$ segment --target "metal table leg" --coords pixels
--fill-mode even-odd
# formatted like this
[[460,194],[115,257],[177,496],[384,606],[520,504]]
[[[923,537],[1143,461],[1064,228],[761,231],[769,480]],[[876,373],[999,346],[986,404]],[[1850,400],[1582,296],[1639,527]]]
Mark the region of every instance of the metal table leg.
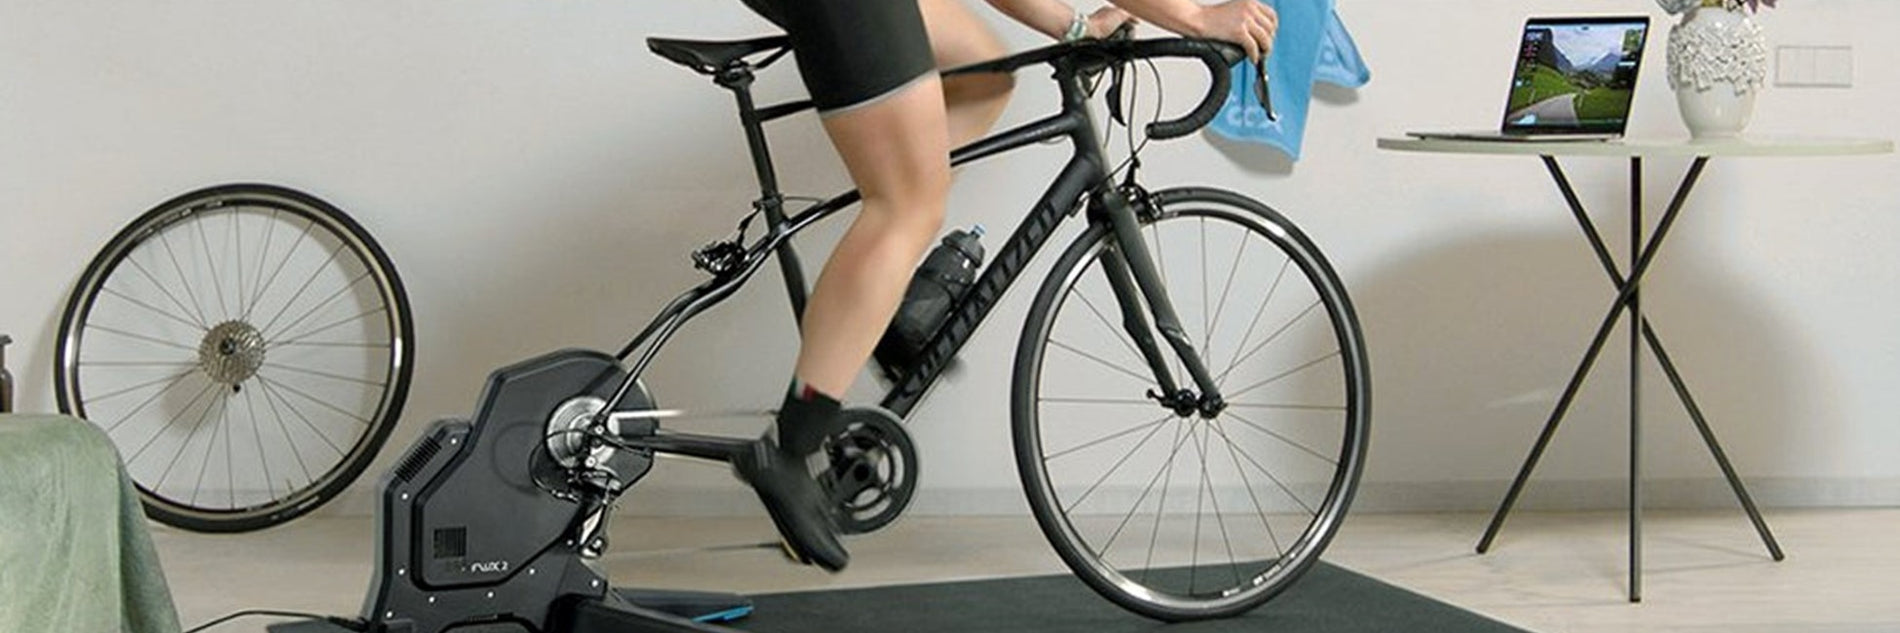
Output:
[[1643,241],[1641,158],[1631,158],[1631,275],[1625,279],[1555,158],[1544,155],[1543,160],[1609,278],[1618,289],[1618,295],[1518,473],[1476,549],[1480,554],[1488,551],[1589,372],[1622,314],[1627,311],[1633,324],[1630,335],[1630,601],[1641,601],[1641,580],[1640,353],[1646,344],[1660,365],[1774,560],[1786,558],[1706,421],[1650,323],[1640,310],[1640,284],[1706,165],[1708,157],[1697,157],[1683,178],[1654,234]]

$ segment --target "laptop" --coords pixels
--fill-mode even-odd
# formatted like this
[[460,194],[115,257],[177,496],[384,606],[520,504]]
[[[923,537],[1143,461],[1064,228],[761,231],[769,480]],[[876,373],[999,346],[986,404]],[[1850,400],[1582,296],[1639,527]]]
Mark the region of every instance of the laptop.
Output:
[[1533,18],[1526,21],[1516,54],[1516,62],[1501,126],[1496,130],[1435,132],[1431,131],[1407,132],[1411,137],[1424,138],[1497,141],[1600,141],[1620,138],[1625,132],[1649,26],[1648,16],[1601,17]]

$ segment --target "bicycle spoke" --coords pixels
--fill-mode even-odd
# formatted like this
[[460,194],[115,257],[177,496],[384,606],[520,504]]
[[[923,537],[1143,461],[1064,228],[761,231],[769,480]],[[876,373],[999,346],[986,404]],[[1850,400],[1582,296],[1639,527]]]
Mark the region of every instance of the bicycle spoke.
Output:
[[[179,460],[189,447],[191,442],[203,427],[212,407],[218,402],[214,399],[206,404],[200,413],[197,421],[193,424],[192,429],[173,457],[168,465],[152,488],[156,491],[163,488],[164,483],[168,480],[170,474],[175,468]],[[207,388],[207,393],[215,393],[218,387],[215,382]]]
[[101,292],[121,299],[127,302],[146,309],[154,314],[167,318],[192,328],[200,328],[199,324],[169,313],[159,308],[109,287],[100,287]]
[[1043,397],[1038,399],[1039,402],[1055,404],[1097,404],[1108,405],[1112,404],[1135,405],[1156,405],[1155,400],[1131,399],[1102,398],[1057,397]]
[[1049,344],[1096,362],[1101,365],[1134,379],[1145,386],[1152,382],[1152,378],[1143,376],[1130,370],[1114,364],[1097,356],[1090,354],[1072,346],[1050,338]]
[[1337,460],[1269,429],[1242,416],[1230,413],[1232,418],[1245,425],[1310,455],[1335,468],[1339,465]]
[[225,301],[223,284],[218,275],[218,267],[215,255],[211,253],[208,239],[204,233],[204,223],[192,223],[198,233],[201,248],[204,252],[206,266],[212,277],[212,290],[218,301],[221,312],[225,321],[233,315]]
[[231,444],[232,426],[228,419],[230,397],[227,397],[224,401],[221,425],[224,429],[225,439],[225,451],[226,463],[228,508],[236,508],[236,487],[234,458]]
[[155,276],[132,256],[128,254],[124,261],[129,264],[147,280],[156,289],[163,294],[184,314],[197,320],[190,324],[202,330],[209,330],[211,326],[202,320],[202,317],[192,314],[191,309],[187,306],[172,292],[157,280]]
[[1271,481],[1290,499],[1300,506],[1310,515],[1318,515],[1316,511],[1302,499],[1280,478],[1262,464],[1248,451],[1230,442],[1229,446],[1257,470]]
[[1252,241],[1243,236],[1238,240],[1239,246],[1230,266],[1223,289],[1214,311],[1214,315],[1207,334],[1207,338],[1204,342],[1203,349],[1211,351],[1211,339],[1214,331],[1220,323],[1242,258],[1248,245]]
[[1196,482],[1196,501],[1194,525],[1191,533],[1188,594],[1194,594],[1195,581],[1198,570],[1198,559],[1203,511],[1206,496],[1204,487],[1207,483],[1206,463],[1204,458],[1205,454],[1205,431],[1194,443],[1197,453],[1200,457],[1199,464],[1200,477]]
[[258,463],[264,474],[264,480],[266,487],[267,499],[278,499],[274,484],[274,477],[271,472],[267,455],[262,438],[263,431],[258,425],[258,417],[254,399],[254,390],[245,390],[244,397],[246,408],[257,452]]
[[[146,387],[170,380],[174,380],[174,377],[162,377],[128,387],[123,388],[103,395],[91,398],[86,401],[90,404],[96,404],[102,401],[137,391]],[[192,373],[189,369],[181,374],[188,375]]]
[[[284,326],[282,331],[288,332],[317,314],[331,303],[344,296],[356,285],[364,279],[368,278],[370,274],[367,270],[360,275],[352,279],[341,288],[327,297],[313,308],[300,317],[289,324]],[[277,338],[267,334],[265,339]],[[269,327],[263,330],[268,331]]]
[[[1175,459],[1178,455],[1182,442],[1177,442],[1163,466],[1164,475],[1161,487],[1161,493],[1158,499],[1146,557],[1143,568],[1144,575],[1152,570],[1154,555],[1160,532],[1161,522],[1166,513],[1166,501],[1172,486],[1172,473]],[[1189,418],[1185,435],[1181,436],[1182,441],[1192,438],[1195,422]]]
[[[1240,583],[1238,562],[1234,553],[1232,540],[1224,520],[1224,514],[1220,507],[1218,492],[1214,488],[1207,470],[1208,464],[1206,445],[1213,435],[1210,423],[1202,433],[1202,438],[1197,447],[1197,455],[1201,468],[1201,484],[1205,489],[1207,502],[1212,505],[1217,528],[1219,529],[1235,585]],[[1190,576],[1189,593],[1193,595],[1195,586],[1195,576],[1198,572],[1199,537],[1201,532],[1202,513],[1199,500],[1197,500],[1195,542],[1192,547],[1193,557],[1190,564]]]
[[1316,300],[1279,328],[1259,345],[1255,347],[1244,356],[1236,360],[1232,366],[1217,379],[1217,384],[1222,384],[1233,368],[1238,366],[1238,364],[1253,356],[1276,340],[1322,303]]
[[1236,470],[1236,474],[1241,480],[1246,491],[1249,499],[1254,507],[1263,527],[1266,531],[1278,557],[1284,557],[1284,548],[1280,544],[1264,509],[1260,504],[1260,499],[1240,462],[1234,440],[1218,425],[1209,425],[1213,430],[1221,436]]
[[209,383],[190,400],[167,420],[166,424],[151,436],[125,460],[128,468],[137,461],[152,444],[168,430],[207,394],[217,387],[215,383]]
[[147,386],[161,382],[167,382],[165,387],[155,392],[137,405],[129,412],[119,418],[106,428],[105,431],[109,437],[125,422],[161,397],[177,385],[181,383],[193,373],[190,369],[174,374],[173,376],[146,383]]
[[[1104,544],[1100,548],[1096,548],[1097,553],[1105,555],[1107,550],[1112,548],[1114,542],[1139,510],[1162,476],[1162,472],[1159,468],[1143,489],[1142,493],[1133,504]],[[1180,425],[1174,425],[1175,435],[1171,442],[1172,446],[1169,460],[1171,464],[1173,454],[1178,451],[1180,444],[1184,438],[1179,434]]]
[[76,366],[83,368],[108,367],[138,368],[145,367],[197,367],[198,363],[190,361],[77,361]]
[[[1244,349],[1250,340],[1260,320],[1264,316],[1267,307],[1273,303],[1273,299],[1293,262],[1289,257],[1282,264],[1266,294],[1239,343],[1235,346],[1236,350]],[[1229,363],[1217,379],[1217,383],[1236,367],[1241,360],[1238,350],[1236,355]]]
[[384,341],[356,342],[324,341],[298,341],[296,342],[280,342],[266,348],[299,347],[339,348],[370,349],[389,349],[394,342]]
[[1337,349],[1322,356],[1270,377],[1247,387],[1231,392],[1231,395],[1237,397],[1266,385],[1270,384],[1334,358],[1341,354]]
[[204,480],[210,469],[211,454],[215,447],[220,432],[226,430],[226,426],[223,421],[228,410],[228,397],[212,402],[219,406],[219,420],[214,423],[211,436],[207,440],[204,452],[200,461],[200,472],[192,490],[188,505],[197,506],[198,495],[202,492]]
[[[1153,427],[1140,441],[1119,459],[1099,478],[1087,489],[1063,510],[1064,515],[1075,510],[1132,457],[1156,435],[1168,418],[1165,417],[1151,425],[1144,425]],[[1043,459],[1045,464],[1053,457]]]
[[388,308],[379,306],[354,316],[304,332],[294,337],[286,337],[281,341],[265,340],[266,349],[283,345],[299,343],[314,336],[349,323],[357,322],[371,315],[386,312]]
[[346,455],[344,451],[310,421],[309,417],[283,394],[276,392],[280,389],[293,392],[322,406],[333,408],[333,406],[300,391],[259,375],[259,384],[265,388],[267,394],[276,395],[286,408],[307,428],[340,456]]
[[282,411],[278,409],[277,405],[268,386],[261,384],[265,402],[284,439],[305,478],[306,483],[313,482],[315,478],[310,472],[308,465],[303,458],[302,451],[298,449],[296,441],[283,417]]
[[266,361],[262,366],[307,375],[325,378],[343,382],[348,382],[373,387],[382,387],[384,383],[350,377],[332,373],[300,368]]
[[[259,285],[257,294],[253,297],[244,314],[244,320],[250,321],[255,309],[261,305],[266,288],[273,286],[280,275],[299,249],[308,239],[315,222],[311,221],[304,226],[297,239],[287,251],[274,269],[269,278]],[[277,211],[273,210],[273,220]]]
[[295,304],[315,281],[325,268],[329,266],[344,249],[344,244],[339,244],[336,249],[331,251],[324,263],[314,268],[311,273],[292,295],[265,326],[258,328],[261,332],[269,332],[289,309]]
[[191,299],[191,304],[197,312],[199,322],[204,323],[212,322],[205,311],[203,303],[198,297],[189,279],[185,274],[178,260],[174,249],[170,243],[168,232],[160,231],[158,235],[160,244],[164,249],[177,275],[180,282],[183,286],[187,297]]
[[1111,334],[1139,361],[1143,358],[1142,354],[1138,351],[1133,343],[1128,339],[1125,328],[1115,326],[1109,321],[1086,295],[1077,289],[1072,289],[1071,295],[1082,300],[1084,305]]
[[302,397],[307,400],[365,425],[369,425],[369,420],[349,411],[336,406],[324,400],[281,380],[272,380],[259,373],[258,379],[270,384],[274,387]]
[[130,338],[158,344],[164,346],[184,350],[191,353],[195,356],[198,352],[198,348],[170,341],[95,324],[87,324],[86,330],[97,330]]
[[264,280],[264,272],[269,260],[269,253],[274,235],[278,211],[273,208],[270,212],[270,216],[263,224],[263,245],[257,252],[256,260],[257,266],[252,277],[254,284],[252,292],[244,294],[241,298],[243,302],[243,308],[240,313],[240,319],[248,321],[255,306],[256,299],[264,293],[264,289],[267,285]]
[[1200,349],[1204,351],[1208,349],[1211,342],[1212,332],[1209,304],[1207,253],[1206,218],[1202,216],[1199,220],[1200,236],[1201,289],[1203,332],[1203,344]]
[[1049,454],[1044,457],[1045,463],[1066,455],[1074,453],[1150,427],[1157,427],[1166,422],[1168,418],[1174,417],[1172,413],[1168,413],[1159,418],[1111,434],[1055,453]]
[[242,235],[238,226],[238,214],[234,211],[230,216],[231,244],[233,248],[233,259],[235,263],[233,267],[233,273],[236,279],[236,296],[234,300],[238,302],[237,317],[241,319],[243,314],[243,299],[248,295],[245,291],[243,245]]
[[1336,411],[1343,412],[1347,410],[1347,406],[1339,405],[1321,405],[1287,404],[1245,403],[1226,402],[1226,406],[1231,407],[1282,410],[1307,411]]

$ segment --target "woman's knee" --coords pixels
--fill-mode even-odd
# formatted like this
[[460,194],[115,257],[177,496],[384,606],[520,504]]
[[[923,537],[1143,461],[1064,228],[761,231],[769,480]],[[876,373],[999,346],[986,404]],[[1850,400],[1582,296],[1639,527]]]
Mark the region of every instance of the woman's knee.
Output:
[[940,179],[932,177],[913,181],[902,187],[890,188],[866,194],[862,204],[864,213],[884,216],[881,223],[913,241],[928,242],[941,230],[947,214],[947,200],[949,192],[949,179],[947,175]]

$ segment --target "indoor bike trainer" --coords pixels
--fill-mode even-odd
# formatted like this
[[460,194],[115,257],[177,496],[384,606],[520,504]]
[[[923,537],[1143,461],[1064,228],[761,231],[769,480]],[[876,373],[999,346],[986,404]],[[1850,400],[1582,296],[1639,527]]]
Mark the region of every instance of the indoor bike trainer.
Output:
[[[658,409],[640,379],[666,341],[690,318],[729,297],[775,255],[781,264],[796,315],[806,298],[802,270],[787,240],[801,230],[857,201],[853,191],[787,216],[764,142],[761,123],[811,109],[805,101],[755,108],[750,91],[753,72],[788,54],[788,40],[780,36],[727,43],[648,39],[653,52],[711,77],[736,96],[763,193],[736,236],[696,251],[693,261],[713,278],[677,297],[617,355],[568,349],[523,361],[491,373],[471,418],[436,421],[380,481],[375,572],[358,621],[363,630],[394,633],[503,632],[567,633],[725,631],[714,622],[745,616],[751,608],[742,597],[717,594],[630,591],[612,588],[596,561],[607,547],[606,527],[616,499],[650,470],[658,452],[725,463],[747,441],[662,430],[660,420],[682,414]],[[1194,111],[1180,119],[1150,123],[1151,138],[1186,136],[1212,119],[1227,95],[1229,69],[1242,59],[1237,47],[1207,41],[1110,39],[1057,44],[947,73],[1010,72],[1039,63],[1052,66],[1063,97],[1063,113],[974,142],[951,156],[959,164],[1057,138],[1073,141],[1077,153],[910,367],[883,367],[892,384],[880,408],[847,409],[844,429],[826,445],[834,463],[828,477],[846,534],[880,529],[904,510],[916,485],[916,452],[898,419],[907,415],[1060,222],[1086,208],[1091,227],[1066,254],[1038,297],[1024,340],[1052,328],[1051,297],[1073,286],[1077,261],[1106,268],[1132,351],[1146,358],[1153,386],[1133,400],[1155,423],[1178,422],[1174,450],[1201,450],[1243,429],[1215,425],[1224,412],[1258,405],[1221,398],[1221,384],[1267,343],[1243,353],[1267,308],[1255,314],[1226,370],[1204,364],[1194,349],[1207,343],[1185,334],[1135,227],[1167,216],[1166,206],[1193,203],[1241,208],[1265,220],[1228,221],[1291,254],[1280,266],[1281,278],[1304,276],[1315,288],[1312,301],[1265,341],[1270,341],[1310,314],[1322,314],[1332,350],[1286,374],[1325,362],[1342,367],[1341,404],[1316,408],[1347,420],[1328,440],[1339,453],[1321,466],[1316,499],[1265,561],[1231,560],[1220,568],[1235,583],[1206,590],[1156,591],[1112,565],[1062,513],[1065,489],[1050,483],[1046,466],[1024,462],[1022,409],[1040,399],[1017,391],[1018,458],[1038,521],[1071,568],[1091,587],[1122,606],[1162,620],[1231,616],[1264,603],[1317,560],[1350,500],[1363,460],[1366,406],[1364,354],[1351,308],[1331,271],[1306,239],[1276,214],[1238,195],[1198,188],[1146,193],[1129,177],[1118,186],[1104,162],[1088,103],[1099,79],[1112,71],[1115,94],[1130,61],[1179,56],[1203,62],[1215,81]],[[340,624],[313,622],[270,627],[281,632],[337,630]],[[744,229],[757,214],[765,215],[766,234],[748,244]],[[1232,216],[1195,208],[1204,242],[1207,222]],[[1042,344],[1016,368],[1042,366]],[[1255,390],[1278,379],[1271,377],[1230,393]],[[1274,479],[1296,502],[1295,486]],[[1243,461],[1228,443],[1235,468]]]

